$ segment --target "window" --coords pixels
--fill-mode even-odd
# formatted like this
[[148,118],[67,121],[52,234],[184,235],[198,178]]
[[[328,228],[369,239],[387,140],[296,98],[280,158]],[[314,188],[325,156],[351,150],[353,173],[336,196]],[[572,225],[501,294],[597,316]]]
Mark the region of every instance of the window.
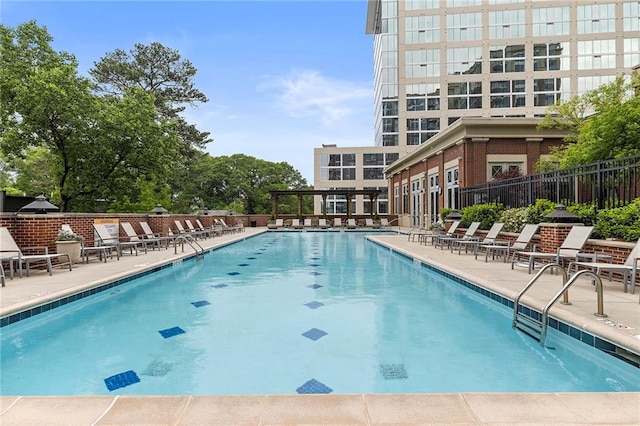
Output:
[[586,41],[578,41],[578,70],[584,70],[610,68],[615,68],[616,63],[616,59],[615,55],[616,51],[615,46],[615,40],[590,40]]
[[534,44],[533,57],[534,55],[534,71],[548,71],[569,70],[570,66],[570,53],[569,42],[560,42],[558,43],[550,43]]
[[482,39],[482,13],[462,13],[458,14],[447,14],[447,41],[473,41]]
[[508,178],[521,176],[524,164],[521,162],[510,162],[498,163],[490,162],[488,165],[488,170],[490,174],[489,178],[490,182],[492,180]]
[[489,38],[492,39],[519,38],[525,36],[525,10],[504,10],[502,11],[489,11]]
[[385,133],[398,132],[398,118],[383,118],[382,125],[383,123],[383,132]]
[[481,5],[482,0],[447,0],[447,7],[462,7],[473,6],[477,6]]
[[[327,195],[327,214],[347,214],[347,201],[345,195]],[[351,207],[350,212],[355,213],[356,209],[355,200],[351,200]],[[356,188],[339,187],[341,188],[328,188],[331,189],[338,189],[343,190],[354,189]]]
[[450,75],[477,74],[482,74],[482,47],[470,47],[468,48],[453,48],[447,49],[447,73]]
[[440,7],[440,0],[406,0],[405,7],[406,10],[414,10],[423,9],[436,8]]
[[355,180],[355,154],[323,154],[320,159],[320,168],[321,180]]
[[395,135],[384,135],[382,136],[383,146],[398,146],[398,134],[393,134]]
[[[624,68],[631,68],[636,65],[640,64],[640,38],[627,38],[623,40],[624,46]],[[640,21],[640,17],[636,20]]]
[[611,3],[607,4],[578,5],[577,10],[577,26],[578,34],[586,34],[610,32],[615,32],[615,4]]
[[460,83],[448,83],[448,107],[450,110],[455,109],[477,109],[482,107],[482,82],[462,82]]
[[568,99],[570,94],[569,79],[567,78],[558,78],[554,79],[534,79],[534,106],[546,106],[555,104],[559,100],[563,99],[564,100]]
[[411,111],[440,110],[440,84],[406,84],[406,95],[407,111]]
[[439,132],[440,128],[440,118],[416,118],[414,119],[407,119],[407,145],[418,145],[423,143]]
[[372,189],[381,191],[379,195],[376,200],[375,210],[372,211],[371,201],[368,196],[363,196],[363,208],[365,214],[375,213],[386,214],[388,213],[388,191],[387,187],[365,187],[362,189],[368,190]]
[[623,5],[623,21],[624,31],[640,31],[640,1],[633,1],[631,2],[625,2]]
[[408,184],[403,182],[402,187],[402,213],[407,213],[409,212],[408,207]]
[[525,72],[525,50],[524,45],[511,45],[509,46],[492,46],[490,49],[490,72],[493,73],[518,72]]
[[549,8],[533,8],[532,27],[533,37],[547,36],[566,35],[570,34],[570,7],[551,7]]
[[394,188],[394,214],[399,214],[399,189],[398,185],[395,185]]
[[406,61],[406,65],[405,69],[407,78],[421,78],[439,76],[440,74],[440,49],[423,49],[421,50],[409,50],[405,52]]
[[383,109],[383,116],[397,116],[398,114],[398,101],[383,101],[382,107]]
[[405,42],[408,44],[423,43],[436,43],[440,41],[440,20],[438,15],[431,15],[429,16],[423,16],[407,17],[405,20]]
[[600,76],[578,77],[578,94],[581,95],[588,91],[593,90],[605,84],[612,83],[615,79],[615,75],[608,75],[606,76]]
[[494,81],[490,82],[491,102],[491,108],[500,108],[521,107],[525,107],[525,80],[516,80],[512,81],[506,80],[501,81]]
[[445,207],[456,209],[460,208],[459,207],[459,170],[458,166],[454,166],[456,167],[449,168],[445,170],[446,180],[446,186]]

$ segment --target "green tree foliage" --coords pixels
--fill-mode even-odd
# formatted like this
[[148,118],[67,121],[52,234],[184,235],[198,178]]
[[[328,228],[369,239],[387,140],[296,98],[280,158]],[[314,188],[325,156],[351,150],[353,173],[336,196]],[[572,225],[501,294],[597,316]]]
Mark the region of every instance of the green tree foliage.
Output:
[[207,97],[195,87],[194,79],[197,69],[187,60],[182,59],[178,51],[164,46],[156,41],[149,45],[137,44],[128,53],[120,49],[107,53],[89,72],[94,80],[97,90],[117,97],[121,97],[131,90],[140,88],[146,92],[154,95],[155,105],[163,118],[176,121],[177,133],[186,146],[192,146],[203,148],[210,140],[208,132],[199,132],[194,125],[188,123],[179,114],[185,110],[185,105],[195,106],[199,102],[203,103],[208,101]]
[[[554,161],[562,167],[569,167],[604,160],[640,154],[640,75],[636,72],[626,77],[619,77],[611,83],[600,87],[583,95],[549,107],[547,114],[539,127],[544,128],[561,128],[569,130],[569,135],[565,138],[566,144],[553,152]],[[585,118],[587,111],[595,112]]]
[[[191,211],[207,207],[211,209],[230,209],[239,213],[254,214],[270,214],[272,207],[269,189],[307,188],[306,181],[301,174],[286,162],[274,163],[242,154],[236,154],[229,156],[212,157],[206,154],[201,154],[198,159],[191,163],[189,171],[189,181],[184,184],[183,191],[177,194],[173,208],[177,211]],[[242,209],[238,209],[238,202],[242,205]]]
[[17,174],[15,186],[25,193],[34,195],[43,194],[50,198],[54,196],[59,199],[58,189],[56,184],[55,169],[56,162],[49,149],[43,145],[39,147],[28,147],[24,158],[16,158],[13,163],[13,167]]
[[30,147],[40,147],[50,152],[54,179],[57,186],[62,211],[93,211],[97,199],[112,198],[139,176],[161,175],[166,173],[169,161],[177,151],[178,143],[172,122],[162,119],[156,112],[153,96],[139,89],[129,91],[119,98],[95,96],[91,91],[92,86],[89,80],[78,75],[76,61],[71,54],[54,52],[50,45],[52,39],[44,28],[39,27],[33,21],[12,29],[0,25],[0,81],[2,92],[0,96],[0,149],[9,161],[26,158]]

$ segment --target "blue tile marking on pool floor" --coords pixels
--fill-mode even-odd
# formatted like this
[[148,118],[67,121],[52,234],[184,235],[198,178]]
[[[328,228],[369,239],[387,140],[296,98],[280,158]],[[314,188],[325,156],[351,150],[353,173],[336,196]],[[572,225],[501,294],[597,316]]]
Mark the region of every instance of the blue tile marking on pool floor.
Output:
[[159,330],[159,333],[165,338],[173,337],[174,336],[185,333],[185,331],[179,327],[175,327],[171,328],[162,330]]
[[320,302],[314,301],[310,302],[305,304],[305,305],[312,309],[316,309],[322,306],[324,306],[324,304]]
[[227,285],[225,284],[218,284],[214,285],[210,285],[211,288],[218,288],[216,289],[227,287]]
[[314,379],[311,379],[296,389],[297,394],[327,394],[332,392],[334,390],[320,382]]
[[140,379],[137,375],[133,370],[130,370],[104,379],[105,384],[109,391],[114,391],[113,390],[131,385],[140,382]]
[[192,302],[191,304],[196,307],[201,307],[206,306],[211,304],[211,303],[205,300],[200,301]]
[[301,334],[303,336],[315,341],[323,337],[328,334],[324,331],[316,328],[313,328]]
[[316,275],[321,275],[322,273],[315,271],[313,271],[309,274],[313,275],[318,276]]
[[235,272],[231,272],[227,273],[228,275],[233,276],[239,275],[242,273],[238,272],[234,271]]
[[381,374],[384,379],[407,379],[408,375],[403,364],[380,364],[379,369]]
[[240,263],[242,264],[238,264],[238,266],[242,267],[249,266],[249,264],[245,263]]
[[314,263],[312,263],[307,266],[316,267],[320,266],[321,265]]
[[248,257],[245,259],[250,260],[254,260],[258,258],[254,257]]
[[315,284],[311,284],[313,285],[306,286],[313,289],[317,289],[323,287],[322,285]]
[[317,257],[311,257],[310,260],[318,260],[321,258]]

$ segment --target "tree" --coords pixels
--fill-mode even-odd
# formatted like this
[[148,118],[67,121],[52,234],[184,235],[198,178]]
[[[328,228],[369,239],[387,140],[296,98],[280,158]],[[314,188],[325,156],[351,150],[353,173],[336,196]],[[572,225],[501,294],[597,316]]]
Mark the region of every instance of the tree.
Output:
[[175,120],[178,134],[186,145],[202,148],[211,140],[208,132],[199,132],[195,126],[187,123],[179,114],[185,110],[185,103],[193,107],[199,102],[208,102],[207,98],[203,93],[196,89],[193,79],[197,71],[195,67],[187,60],[183,60],[177,50],[168,48],[154,41],[151,45],[135,44],[134,48],[128,53],[120,49],[106,54],[88,73],[93,77],[96,90],[115,96],[122,96],[130,90],[140,88],[146,92],[154,95],[155,105],[163,118],[171,120]]
[[[579,97],[575,97],[566,102],[562,102],[549,108],[548,112],[540,127],[545,128],[564,128],[569,130],[569,135],[565,140],[567,144],[553,152],[553,156],[561,167],[566,167],[640,154],[640,93],[637,89],[640,84],[640,75],[636,72],[630,76],[618,78],[610,84],[604,85]],[[594,111],[592,115],[584,117],[585,111]]]
[[52,39],[45,30],[31,21],[14,30],[0,25],[0,82],[2,90],[0,97],[1,124],[0,133],[0,148],[9,161],[26,158],[30,147],[41,147],[50,153],[53,172],[57,186],[61,211],[95,209],[96,199],[117,198],[118,192],[128,187],[139,176],[151,177],[168,174],[169,160],[176,155],[179,140],[175,137],[174,123],[157,115],[153,96],[140,89],[127,91],[122,97],[98,97],[91,92],[92,84],[88,79],[78,76],[76,58],[66,53],[56,53],[50,46]]

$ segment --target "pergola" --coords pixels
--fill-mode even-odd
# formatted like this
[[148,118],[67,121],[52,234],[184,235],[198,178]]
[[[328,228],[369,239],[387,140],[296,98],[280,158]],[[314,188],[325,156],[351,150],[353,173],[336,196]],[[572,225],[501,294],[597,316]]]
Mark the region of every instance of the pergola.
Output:
[[376,204],[375,202],[382,191],[377,189],[365,189],[361,190],[351,189],[324,189],[320,190],[312,189],[293,189],[289,190],[269,190],[272,198],[272,210],[274,217],[278,217],[278,202],[280,196],[296,195],[298,199],[298,216],[302,217],[302,200],[304,196],[309,196],[321,195],[323,200],[322,207],[322,214],[326,217],[327,195],[345,195],[347,202],[347,216],[351,216],[351,201],[355,195],[368,195],[372,205],[371,215],[376,215]]

